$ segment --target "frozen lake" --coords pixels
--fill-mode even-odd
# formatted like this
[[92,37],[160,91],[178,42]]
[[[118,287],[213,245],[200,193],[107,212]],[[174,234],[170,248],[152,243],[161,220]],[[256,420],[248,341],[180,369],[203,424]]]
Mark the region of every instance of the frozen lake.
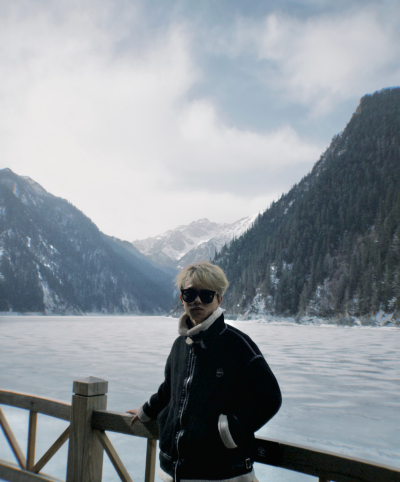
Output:
[[[283,396],[283,405],[277,416],[259,431],[259,435],[366,459],[400,467],[400,330],[396,328],[342,328],[330,326],[307,326],[277,323],[235,322],[230,323],[246,333],[258,344],[279,382]],[[177,336],[177,320],[163,317],[0,317],[0,388],[34,394],[70,402],[73,380],[91,375],[109,380],[108,409],[122,412],[142,404],[157,389],[163,378],[164,365],[172,343]],[[111,433],[109,436],[134,480],[144,480],[145,440]],[[36,460],[41,456],[66,427],[66,423],[41,415],[39,419]],[[255,471],[260,482],[276,480],[291,482],[317,479],[291,472],[256,464]],[[3,406],[2,407],[22,447],[26,451],[28,412]],[[65,480],[67,449],[65,445],[43,471]],[[15,461],[4,437],[0,432],[0,458]],[[104,481],[119,481],[105,454]]]

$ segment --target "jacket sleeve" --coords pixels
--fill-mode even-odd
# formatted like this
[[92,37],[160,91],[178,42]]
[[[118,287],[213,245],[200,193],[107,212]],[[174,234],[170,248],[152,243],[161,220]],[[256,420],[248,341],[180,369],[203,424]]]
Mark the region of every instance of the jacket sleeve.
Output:
[[227,414],[229,430],[234,442],[239,445],[246,433],[248,434],[250,429],[253,434],[271,419],[278,411],[282,402],[281,392],[276,379],[263,356],[258,355],[249,361],[238,380],[238,396],[232,407],[232,412]]
[[169,355],[166,364],[164,376],[165,376],[164,382],[161,384],[157,392],[150,397],[149,401],[143,404],[138,410],[138,414],[139,418],[142,422],[147,422],[156,419],[158,415],[168,404],[170,400],[171,392],[171,355]]

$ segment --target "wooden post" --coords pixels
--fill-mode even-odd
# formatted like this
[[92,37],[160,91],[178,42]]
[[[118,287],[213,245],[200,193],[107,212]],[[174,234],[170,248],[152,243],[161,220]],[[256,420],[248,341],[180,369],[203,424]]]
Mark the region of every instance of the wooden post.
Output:
[[154,482],[155,478],[156,457],[157,453],[157,440],[153,439],[148,439],[147,442],[146,464],[145,471],[145,482]]
[[26,462],[27,470],[31,471],[35,463],[36,438],[38,413],[34,411],[30,411],[29,420],[28,440],[27,453],[27,457]]
[[69,444],[66,482],[101,482],[102,478],[103,460],[103,448],[98,439],[91,426],[92,414],[93,410],[102,410],[106,409],[107,401],[108,382],[98,378],[90,376],[73,382],[73,393],[71,411],[70,439]]

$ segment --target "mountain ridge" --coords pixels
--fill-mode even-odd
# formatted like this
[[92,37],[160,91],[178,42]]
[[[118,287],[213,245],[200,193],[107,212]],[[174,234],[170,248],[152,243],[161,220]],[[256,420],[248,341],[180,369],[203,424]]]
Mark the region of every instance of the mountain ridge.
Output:
[[226,271],[231,284],[225,299],[228,317],[245,318],[275,316],[291,316],[301,320],[319,317],[338,321],[345,324],[353,324],[360,320],[367,324],[375,324],[382,320],[386,323],[399,323],[400,295],[400,164],[400,88],[384,90],[364,97],[343,132],[333,138],[331,144],[314,166],[310,173],[256,219],[253,227],[218,254],[214,260]]
[[[161,314],[167,312],[171,304],[173,289],[171,276],[151,265],[145,260],[135,256],[99,231],[92,221],[66,200],[53,196],[32,179],[20,177],[7,168],[0,170],[0,312],[37,312],[49,314],[83,314],[87,313],[120,314]],[[152,297],[153,292],[158,292],[157,298]]]
[[209,221],[207,218],[202,218],[187,225],[181,225],[174,229],[169,230],[157,236],[133,241],[132,245],[140,251],[145,256],[149,259],[161,265],[172,267],[178,270],[197,261],[212,259],[215,255],[224,245],[229,243],[233,238],[238,237],[246,231],[251,226],[257,215],[253,215],[241,219],[233,223],[217,223]]

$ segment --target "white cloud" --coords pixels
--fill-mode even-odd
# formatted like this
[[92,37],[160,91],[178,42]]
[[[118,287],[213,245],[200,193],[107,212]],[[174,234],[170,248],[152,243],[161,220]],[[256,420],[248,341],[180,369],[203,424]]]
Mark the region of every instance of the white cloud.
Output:
[[66,198],[84,212],[105,232],[128,239],[154,235],[180,224],[204,217],[219,221],[233,221],[263,209],[284,190],[284,183],[275,183],[277,177],[285,178],[296,169],[306,171],[319,156],[323,147],[303,141],[289,125],[264,134],[240,130],[223,122],[213,103],[208,99],[188,101],[187,92],[202,75],[192,59],[190,29],[184,25],[171,25],[146,38],[135,36],[135,28],[140,30],[141,16],[128,4],[120,4],[122,11],[111,16],[112,2],[61,3],[51,11],[49,5],[23,10],[29,3],[17,2],[0,16],[0,44],[7,47],[0,52],[0,105],[1,109],[0,136],[4,167],[10,167],[18,174],[30,176],[54,194]]
[[252,51],[261,64],[265,86],[279,92],[286,101],[301,103],[310,107],[314,115],[324,115],[335,109],[338,103],[387,87],[399,84],[400,72],[400,33],[398,29],[398,19],[400,15],[400,5],[391,4],[391,8],[385,8],[379,3],[362,9],[345,11],[340,14],[325,13],[307,18],[300,19],[277,13],[271,14],[263,20],[238,20],[234,41],[224,43],[229,45],[226,50],[229,55],[241,55],[246,49]]

